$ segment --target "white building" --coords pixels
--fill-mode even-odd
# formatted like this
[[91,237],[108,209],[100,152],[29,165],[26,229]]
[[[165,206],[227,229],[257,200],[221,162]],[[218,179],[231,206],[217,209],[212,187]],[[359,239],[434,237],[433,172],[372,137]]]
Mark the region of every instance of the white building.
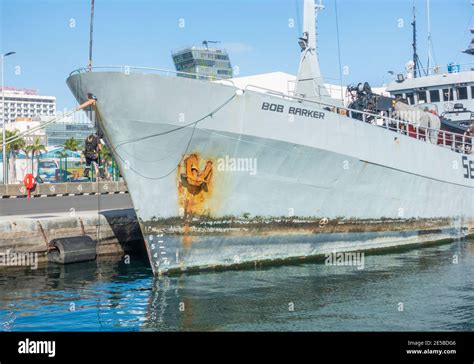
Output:
[[[12,132],[16,131],[20,134],[24,133],[32,129],[39,127],[43,122],[40,117],[28,118],[17,118],[15,122],[6,124],[6,130],[12,131]],[[46,146],[47,144],[47,139],[45,129],[39,129],[23,137],[27,145],[34,143],[35,139],[39,139],[41,143]]]
[[0,102],[0,115],[4,114],[4,120],[8,123],[14,122],[19,118],[32,118],[36,116],[53,116],[56,112],[56,97],[52,96],[41,96],[37,94],[36,90],[28,89],[19,89],[12,87],[5,87],[0,94],[0,100],[4,91],[5,101],[5,110],[2,109],[4,105]]

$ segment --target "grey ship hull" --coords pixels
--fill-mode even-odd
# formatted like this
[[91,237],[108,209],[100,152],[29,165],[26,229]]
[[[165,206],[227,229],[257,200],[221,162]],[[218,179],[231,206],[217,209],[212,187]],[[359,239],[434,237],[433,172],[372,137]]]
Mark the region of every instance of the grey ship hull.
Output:
[[[89,72],[71,75],[66,82],[79,102],[85,101],[91,92],[97,99],[98,119],[127,184],[140,224],[153,270],[157,274],[174,270],[200,269],[277,260],[308,258],[332,252],[379,249],[402,245],[423,244],[428,242],[465,236],[469,231],[474,213],[473,180],[464,166],[472,160],[450,150],[325,110],[322,106],[247,90],[241,94],[232,86],[196,80],[147,74],[111,72]],[[206,181],[195,186],[187,163],[194,164],[197,173]],[[192,163],[188,160],[191,155],[196,156]]]

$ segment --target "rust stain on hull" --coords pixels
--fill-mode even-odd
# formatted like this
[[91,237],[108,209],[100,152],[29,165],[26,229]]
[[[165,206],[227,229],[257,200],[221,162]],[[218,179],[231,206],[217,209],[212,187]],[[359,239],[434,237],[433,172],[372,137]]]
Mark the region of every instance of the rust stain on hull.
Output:
[[470,234],[474,233],[474,220],[469,220],[467,224],[468,230],[468,231]]
[[192,243],[192,238],[190,234],[191,228],[190,230],[189,222],[186,221],[183,226],[183,233],[182,244],[183,248],[187,250],[188,249],[191,247]]
[[177,170],[178,190],[178,202],[180,211],[184,218],[182,246],[187,249],[192,245],[192,238],[190,234],[191,228],[190,223],[195,216],[208,216],[211,214],[210,207],[210,203],[213,193],[213,162],[210,160],[206,161],[202,160],[196,152],[184,158],[183,162],[179,165]]

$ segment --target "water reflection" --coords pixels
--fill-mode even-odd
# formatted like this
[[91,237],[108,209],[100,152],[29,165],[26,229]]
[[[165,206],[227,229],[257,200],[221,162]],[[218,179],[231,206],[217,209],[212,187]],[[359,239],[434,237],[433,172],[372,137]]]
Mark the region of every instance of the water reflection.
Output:
[[[360,271],[352,267],[331,267],[319,264],[277,267],[252,271],[231,271],[219,273],[208,273],[171,278],[155,279],[146,320],[142,326],[143,330],[376,330],[473,330],[473,282],[474,264],[473,243],[459,242],[453,244],[392,254],[366,257],[366,270]],[[403,303],[403,311],[399,311],[399,303]],[[455,255],[459,264],[452,263]]]
[[[323,264],[305,264],[252,270],[220,272],[153,278],[145,256],[132,257],[130,265],[117,258],[65,266],[53,265],[37,270],[3,270],[0,279],[0,330],[78,330],[82,331],[125,330],[165,331],[170,330],[371,330],[473,330],[474,294],[474,242],[457,242],[452,244],[365,257],[365,270],[359,270],[355,267],[327,266]],[[403,311],[398,310],[400,302],[403,306]]]

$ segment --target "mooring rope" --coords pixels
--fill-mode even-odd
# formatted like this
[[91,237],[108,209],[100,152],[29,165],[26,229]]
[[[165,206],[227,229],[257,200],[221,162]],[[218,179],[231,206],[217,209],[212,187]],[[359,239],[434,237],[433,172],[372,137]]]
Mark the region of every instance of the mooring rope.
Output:
[[[146,179],[153,180],[157,180],[165,178],[177,170],[178,166],[182,162],[182,158],[187,154],[197,126],[199,123],[210,117],[211,117],[222,109],[236,97],[236,93],[227,100],[222,104],[212,111],[197,120],[182,126],[177,127],[173,129],[164,132],[148,135],[146,136],[128,140],[120,143],[115,146],[110,145],[111,150],[113,151],[115,156],[119,159],[125,164],[125,168],[129,169],[141,177]],[[165,174],[157,177],[147,176],[131,166],[129,162],[122,157],[119,153],[118,150],[121,146],[132,143],[173,133],[175,132],[190,127],[192,127],[191,135],[188,141],[184,150],[176,164],[174,168]],[[96,107],[96,114],[100,115],[97,109],[97,104]]]

